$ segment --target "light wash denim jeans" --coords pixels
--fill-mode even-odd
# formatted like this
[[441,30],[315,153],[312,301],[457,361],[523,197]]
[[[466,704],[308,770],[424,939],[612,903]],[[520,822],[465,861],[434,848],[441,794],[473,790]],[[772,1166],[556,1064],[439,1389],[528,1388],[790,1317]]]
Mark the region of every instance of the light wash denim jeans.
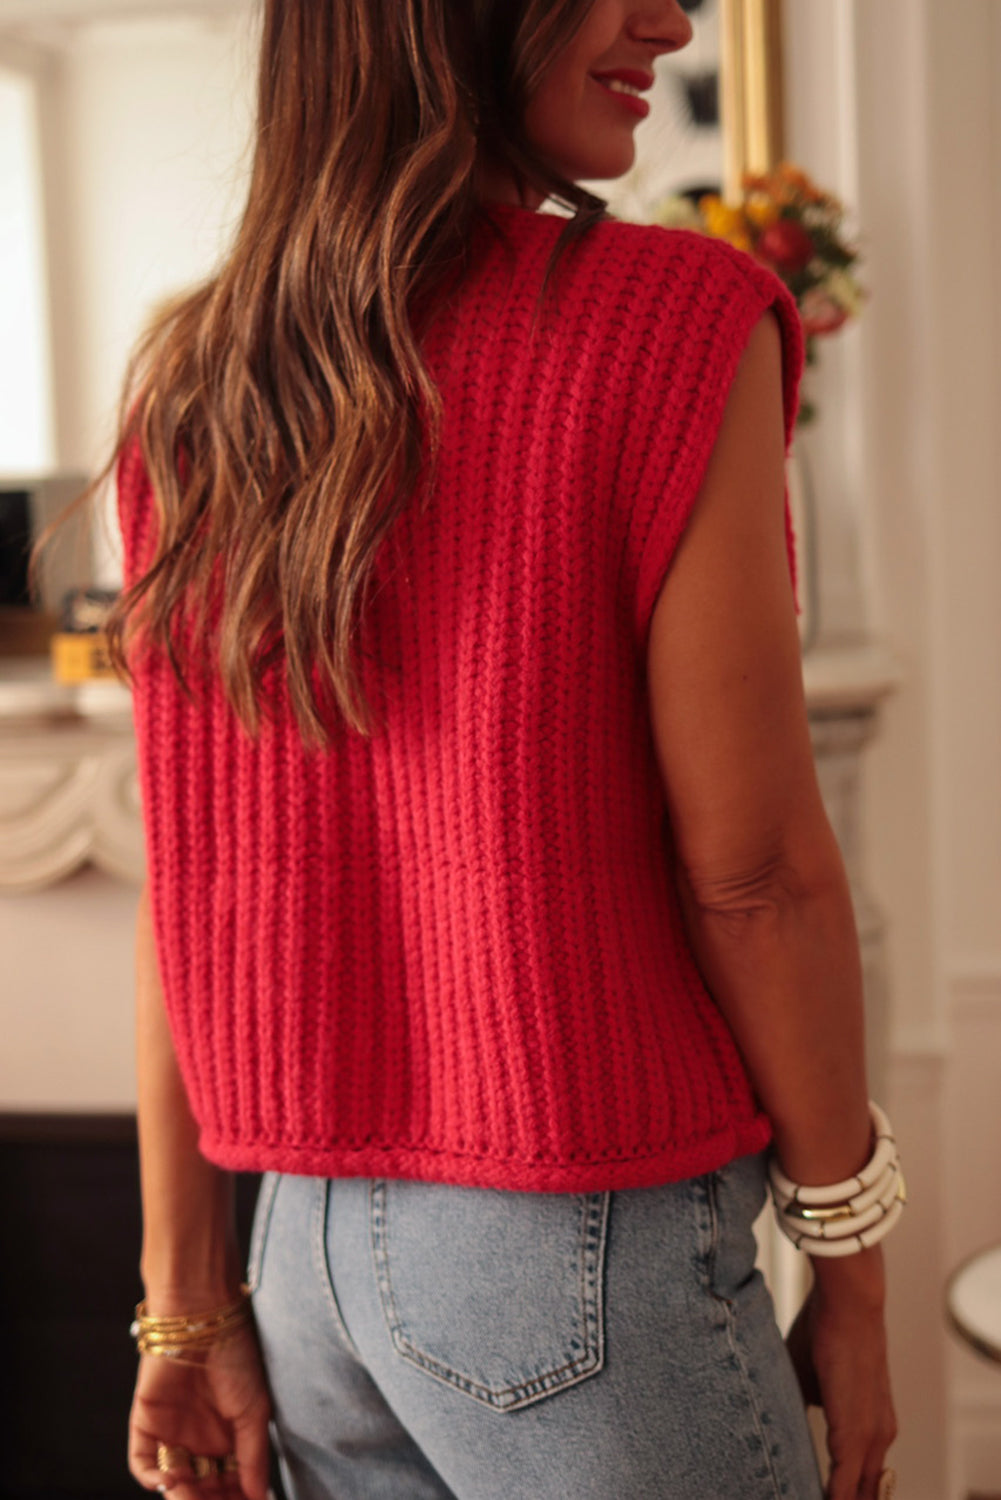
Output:
[[821,1482],[798,1388],[755,1258],[752,1224],[765,1199],[765,1159],[755,1154],[700,1177],[660,1187],[570,1194],[514,1192],[399,1180],[266,1174],[258,1203],[249,1273],[275,1410],[274,1435],[290,1500],[776,1500],[821,1500]]

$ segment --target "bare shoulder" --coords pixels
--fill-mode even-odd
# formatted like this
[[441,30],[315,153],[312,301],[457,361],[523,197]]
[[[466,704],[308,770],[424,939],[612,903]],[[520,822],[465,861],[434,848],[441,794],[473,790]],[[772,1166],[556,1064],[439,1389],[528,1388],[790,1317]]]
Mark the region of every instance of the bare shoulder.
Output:
[[756,858],[776,830],[816,802],[801,675],[798,632],[785,533],[785,457],[780,334],[774,314],[765,311],[750,330],[736,370],[701,487],[653,611],[648,649],[648,679],[654,736],[681,860],[692,873]]
[[751,328],[730,387],[720,424],[695,505],[678,548],[677,565],[688,554],[698,549],[708,567],[720,569],[722,586],[726,568],[741,568],[746,546],[752,534],[781,541],[777,559],[785,568],[785,467],[786,435],[783,405],[783,355],[781,330],[775,312],[767,308]]

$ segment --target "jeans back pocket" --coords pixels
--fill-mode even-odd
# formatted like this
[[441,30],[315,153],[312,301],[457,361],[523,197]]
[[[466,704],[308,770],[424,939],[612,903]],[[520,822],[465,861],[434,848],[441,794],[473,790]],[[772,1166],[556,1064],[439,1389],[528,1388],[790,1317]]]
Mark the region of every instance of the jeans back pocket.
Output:
[[375,1179],[371,1189],[371,1233],[380,1298],[393,1345],[400,1357],[489,1407],[505,1412],[520,1409],[597,1372],[604,1363],[604,1264],[610,1191],[572,1194],[516,1192],[396,1179]]

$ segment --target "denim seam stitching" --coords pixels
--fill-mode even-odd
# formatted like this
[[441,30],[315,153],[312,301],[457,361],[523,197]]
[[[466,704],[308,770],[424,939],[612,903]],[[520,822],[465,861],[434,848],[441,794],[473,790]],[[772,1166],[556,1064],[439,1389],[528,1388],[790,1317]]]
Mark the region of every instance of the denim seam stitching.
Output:
[[360,1364],[362,1357],[347,1329],[333,1285],[326,1240],[330,1187],[330,1179],[318,1179],[313,1205],[310,1238],[312,1250],[313,1267],[318,1279],[323,1299],[332,1318],[336,1335],[344,1347]]
[[708,1195],[712,1224],[712,1237],[710,1267],[710,1285],[713,1296],[724,1311],[728,1346],[740,1375],[745,1397],[749,1407],[767,1472],[763,1477],[770,1479],[772,1498],[788,1496],[788,1489],[780,1480],[773,1461],[773,1452],[754,1390],[754,1385],[741,1350],[737,1334],[735,1305],[731,1299],[715,1291],[715,1267],[719,1233],[719,1214],[716,1200],[719,1170],[709,1175]]
[[722,1299],[725,1305],[728,1344],[739,1371],[746,1398],[752,1414],[754,1425],[771,1484],[771,1492],[773,1497],[784,1497],[788,1495],[788,1489],[781,1481],[775,1467],[772,1445],[761,1419],[761,1412],[755,1396],[753,1384],[739,1345],[737,1334],[735,1310],[727,1299]]
[[694,1269],[695,1275],[701,1287],[715,1297],[713,1282],[715,1262],[715,1246],[717,1234],[716,1205],[710,1182],[711,1174],[704,1174],[691,1180],[690,1191],[694,1214],[695,1242]]
[[386,1179],[374,1179],[371,1188],[371,1235],[378,1283],[392,1343],[401,1356],[435,1378],[458,1389],[486,1405],[506,1412],[518,1409],[554,1390],[569,1388],[604,1366],[602,1308],[597,1272],[604,1236],[610,1190],[578,1195],[578,1253],[581,1263],[583,1353],[579,1358],[528,1380],[499,1389],[487,1387],[416,1348],[407,1337],[394,1297],[388,1254]]
[[[275,1200],[280,1182],[280,1174],[272,1173],[266,1185],[259,1189],[258,1211],[255,1215],[254,1231],[249,1249],[247,1268],[247,1283],[252,1295],[259,1289],[265,1252],[270,1229]],[[262,1204],[259,1199],[262,1192],[266,1195]]]

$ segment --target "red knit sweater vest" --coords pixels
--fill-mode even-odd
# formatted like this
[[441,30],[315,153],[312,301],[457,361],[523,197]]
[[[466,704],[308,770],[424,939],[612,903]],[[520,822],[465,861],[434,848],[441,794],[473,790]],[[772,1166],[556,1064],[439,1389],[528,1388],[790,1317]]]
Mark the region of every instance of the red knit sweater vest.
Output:
[[[444,398],[442,468],[429,507],[408,506],[381,552],[364,669],[383,721],[370,739],[337,725],[329,751],[303,750],[279,671],[273,675],[274,722],[251,740],[214,683],[191,704],[161,656],[136,659],[134,712],[152,911],[165,1004],[205,1156],[224,1167],[312,1174],[394,1176],[509,1189],[579,1191],[653,1185],[701,1173],[764,1146],[771,1136],[728,1028],[699,975],[682,927],[646,700],[644,656],[652,607],[702,480],[738,361],[754,323],[773,306],[783,333],[786,437],[791,440],[803,359],[801,321],[783,283],[749,256],[694,233],[608,220],[595,227],[560,266],[558,319],[532,330],[537,294],[562,218],[500,205],[491,210],[510,248],[478,224],[470,272],[427,330],[423,350]],[[119,467],[126,584],[142,573],[155,530],[155,508],[140,458],[129,450]]]

